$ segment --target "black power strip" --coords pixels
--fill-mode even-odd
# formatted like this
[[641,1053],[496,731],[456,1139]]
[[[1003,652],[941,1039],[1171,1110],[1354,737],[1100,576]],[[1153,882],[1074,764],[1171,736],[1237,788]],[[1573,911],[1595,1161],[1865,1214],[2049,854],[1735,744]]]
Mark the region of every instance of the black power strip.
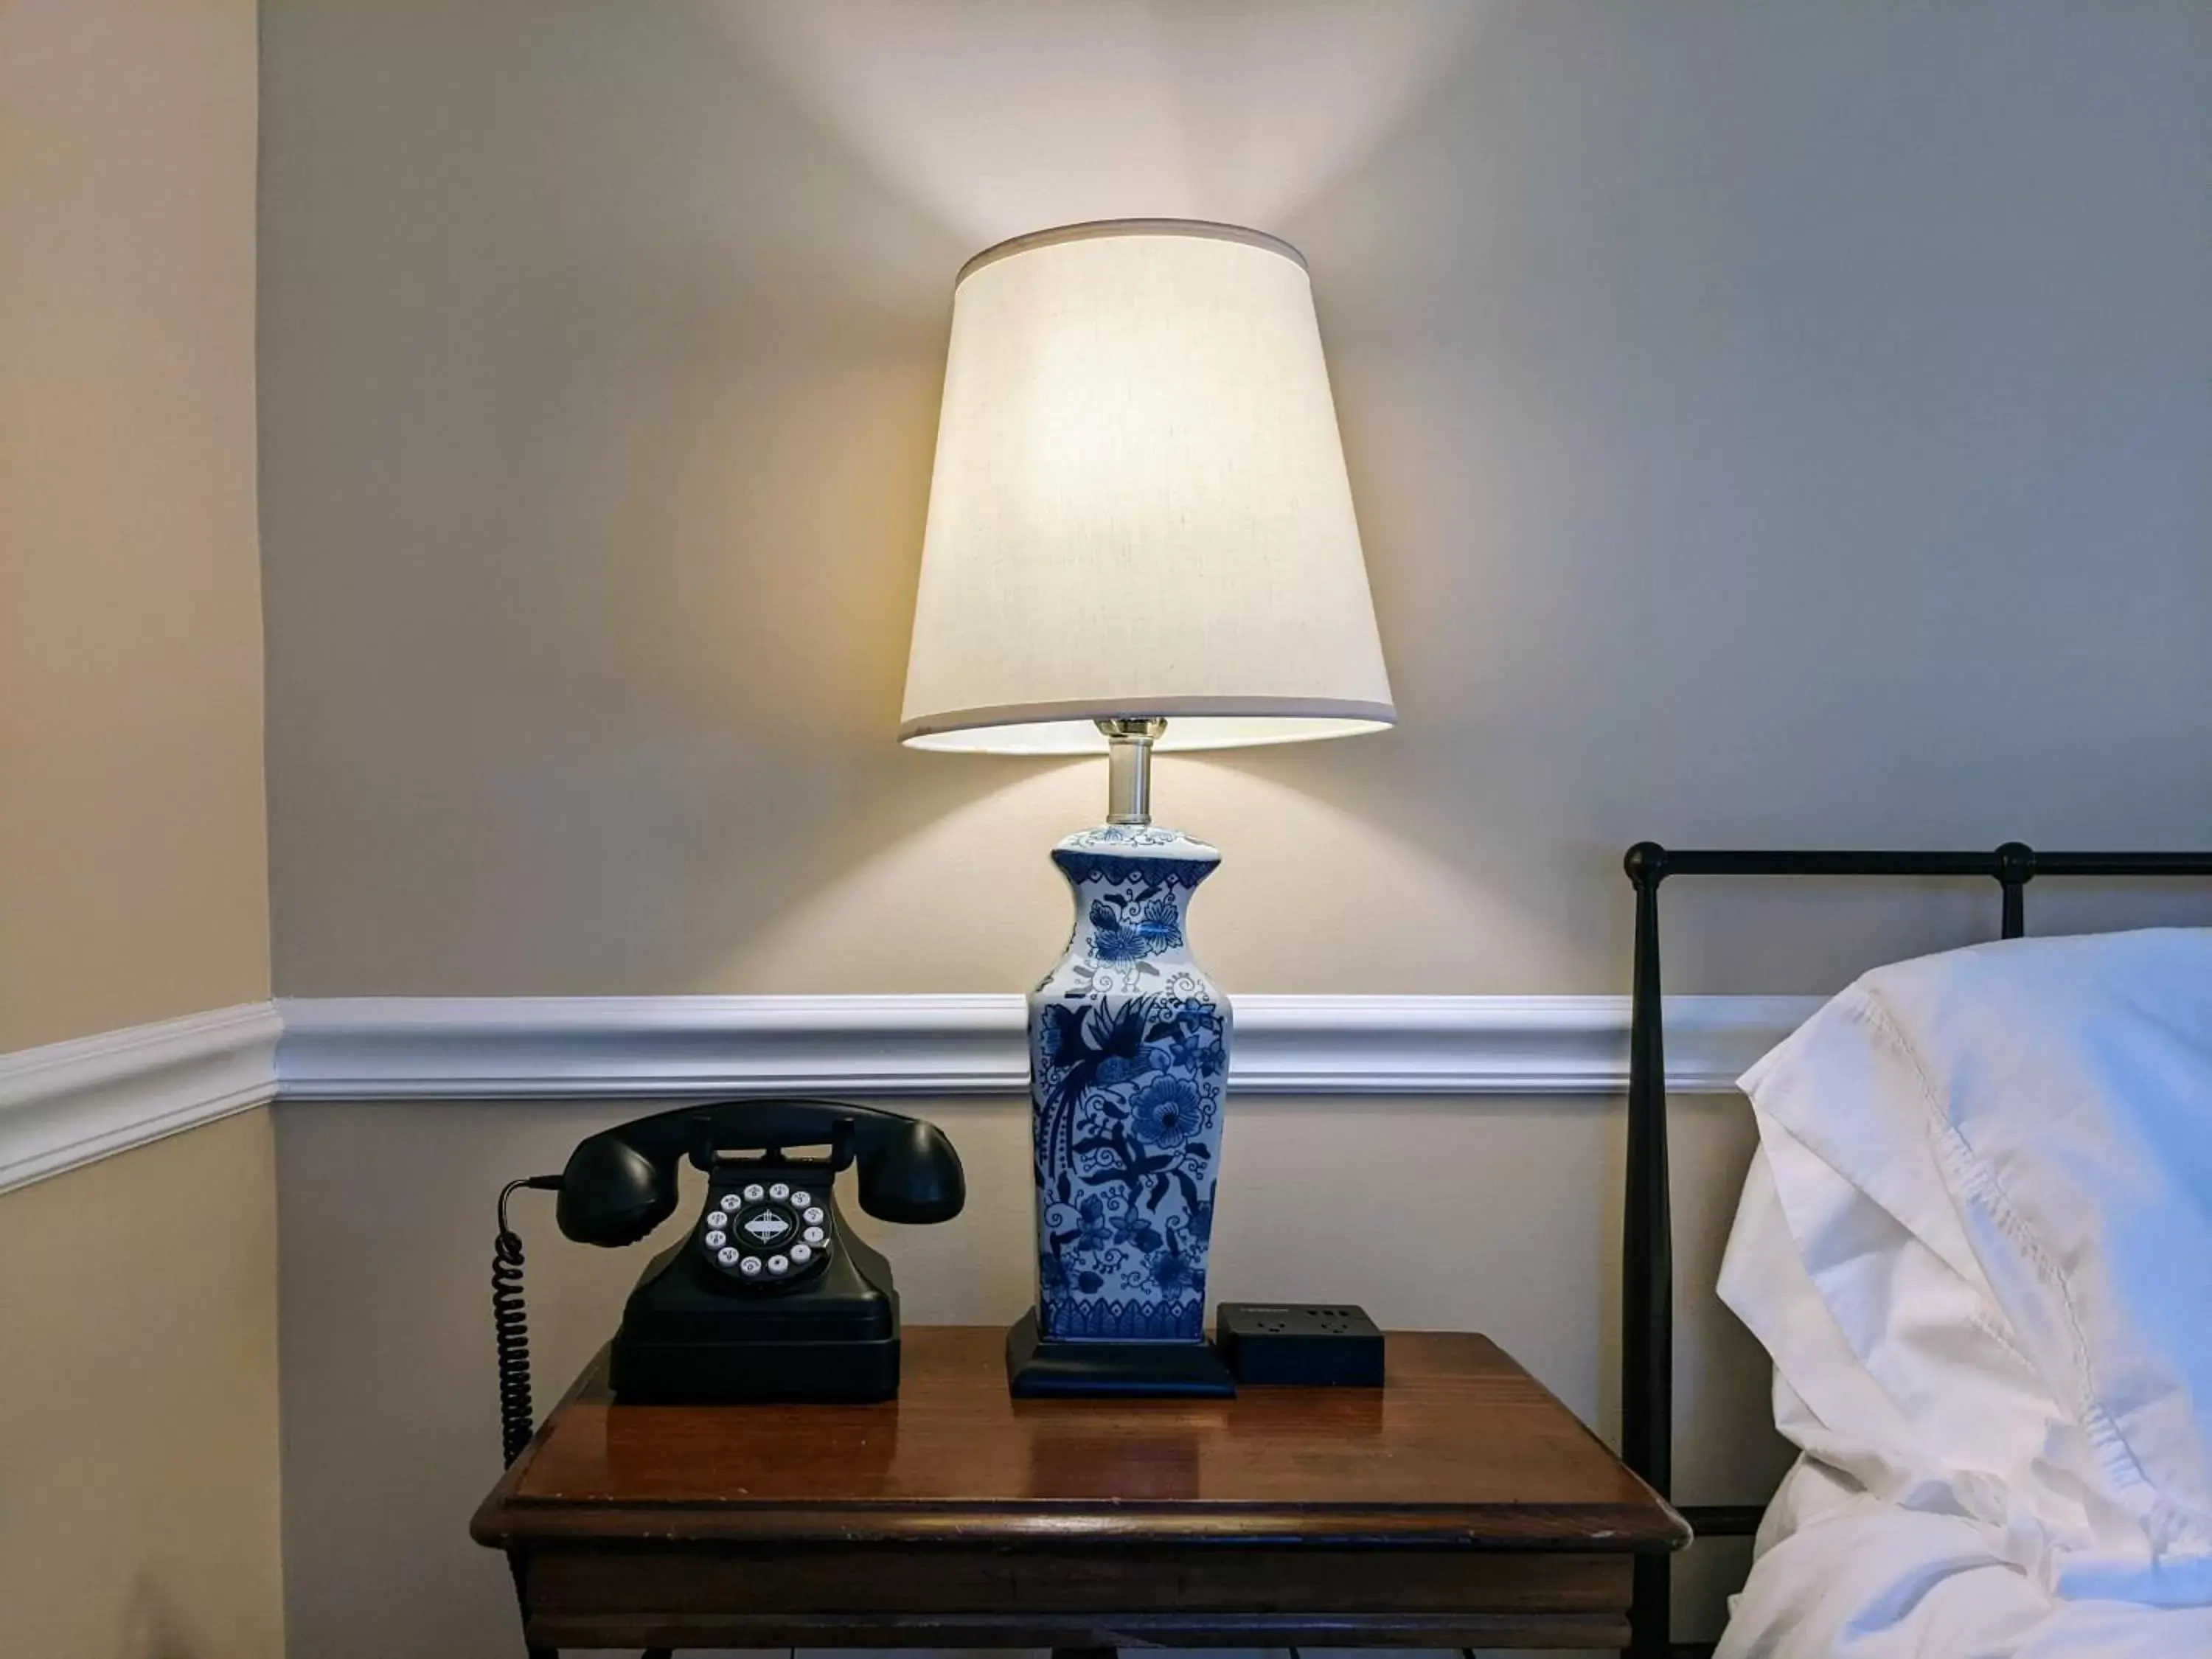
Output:
[[1223,1304],[1217,1311],[1216,1346],[1240,1384],[1381,1387],[1384,1379],[1384,1340],[1381,1331],[1362,1309],[1351,1305]]

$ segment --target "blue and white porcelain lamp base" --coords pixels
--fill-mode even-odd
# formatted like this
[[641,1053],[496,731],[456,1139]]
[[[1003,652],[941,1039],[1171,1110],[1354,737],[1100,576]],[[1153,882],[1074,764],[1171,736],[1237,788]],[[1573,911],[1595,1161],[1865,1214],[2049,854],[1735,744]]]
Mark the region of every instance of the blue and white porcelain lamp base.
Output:
[[1235,1381],[1204,1334],[1206,1273],[1220,1154],[1231,1019],[1229,1004],[1193,959],[1186,943],[1185,917],[1192,893],[1220,861],[1217,848],[1149,822],[1149,757],[1163,721],[1101,721],[1109,741],[1109,823],[1064,839],[1051,855],[1074,890],[1076,920],[1066,953],[1028,999],[1038,1255],[1038,1304],[1008,1333],[1008,1378],[1015,1395],[1229,1395]]

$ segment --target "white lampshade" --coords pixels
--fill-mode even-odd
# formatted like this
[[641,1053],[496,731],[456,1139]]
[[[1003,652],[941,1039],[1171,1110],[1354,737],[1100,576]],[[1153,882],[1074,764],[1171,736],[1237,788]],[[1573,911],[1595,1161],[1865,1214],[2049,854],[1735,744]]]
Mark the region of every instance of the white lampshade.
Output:
[[1289,246],[1250,230],[1185,221],[1120,221],[1047,231],[995,246],[969,263],[958,279],[901,729],[903,742],[932,749],[1059,754],[1101,749],[1100,718],[1165,717],[1164,750],[1316,738],[1380,728],[1395,720],[1305,264]]

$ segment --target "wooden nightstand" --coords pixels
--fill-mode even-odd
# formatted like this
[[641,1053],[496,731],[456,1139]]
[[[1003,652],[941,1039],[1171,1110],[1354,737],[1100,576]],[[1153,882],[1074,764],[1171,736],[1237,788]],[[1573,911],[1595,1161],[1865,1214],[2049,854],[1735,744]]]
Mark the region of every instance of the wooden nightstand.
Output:
[[981,1328],[908,1328],[901,1398],[878,1406],[615,1407],[595,1361],[476,1514],[473,1535],[521,1559],[529,1643],[540,1647],[1357,1645],[1609,1648],[1626,1643],[1633,1556],[1680,1547],[1690,1529],[1545,1389],[1484,1336],[1449,1333],[1392,1333],[1382,1389],[1248,1388],[1233,1401],[1013,1401],[1006,1395],[1000,1330]]

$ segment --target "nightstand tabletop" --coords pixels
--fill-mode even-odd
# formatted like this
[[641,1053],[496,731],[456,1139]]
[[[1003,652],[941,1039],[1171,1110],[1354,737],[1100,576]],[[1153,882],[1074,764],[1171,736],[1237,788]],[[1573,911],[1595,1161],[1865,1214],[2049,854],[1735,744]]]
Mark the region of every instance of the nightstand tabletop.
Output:
[[1486,1337],[1461,1333],[1390,1333],[1382,1389],[1247,1388],[1228,1401],[1013,1401],[1006,1391],[1002,1331],[989,1328],[908,1327],[900,1397],[878,1405],[615,1406],[596,1360],[482,1506],[472,1528],[478,1540],[520,1551],[527,1567],[532,1640],[575,1644],[1064,1645],[1220,1641],[1603,1645],[1622,1635],[1632,1554],[1679,1547],[1688,1528],[1565,1407]]

